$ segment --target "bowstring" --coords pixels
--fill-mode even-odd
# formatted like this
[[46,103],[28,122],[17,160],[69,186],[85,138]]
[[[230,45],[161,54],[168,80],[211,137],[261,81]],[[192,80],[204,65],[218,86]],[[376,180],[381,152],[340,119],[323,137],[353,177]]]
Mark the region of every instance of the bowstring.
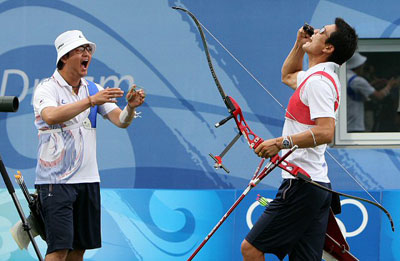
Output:
[[[232,60],[233,59],[239,64],[241,68],[247,72],[253,80],[269,94],[273,100],[279,104],[285,111],[285,112],[289,114],[297,121],[296,119],[279,100],[260,82],[247,68],[248,67],[244,66],[242,62],[234,55],[219,41],[217,37],[216,37],[199,21],[198,21],[202,28],[231,56]],[[344,172],[362,188],[367,194],[370,197],[378,204],[380,205],[380,204],[364,186],[348,171],[346,167],[345,167],[327,150],[326,149],[326,153],[336,162]]]
[[289,113],[283,104],[281,104],[279,100],[275,98],[269,90],[252,74],[236,57],[219,41],[200,21],[199,23],[208,34],[225,50],[240,66],[243,69],[250,75],[252,79],[256,81],[259,85],[260,86],[275,100],[285,111]]

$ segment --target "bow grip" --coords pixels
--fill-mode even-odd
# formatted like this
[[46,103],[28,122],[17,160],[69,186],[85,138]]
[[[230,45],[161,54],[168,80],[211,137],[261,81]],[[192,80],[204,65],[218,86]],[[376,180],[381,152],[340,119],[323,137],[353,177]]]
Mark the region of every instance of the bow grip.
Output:
[[262,138],[258,137],[257,136],[258,140],[256,141],[255,142],[253,146],[250,144],[250,146],[252,149],[256,149],[264,140]]

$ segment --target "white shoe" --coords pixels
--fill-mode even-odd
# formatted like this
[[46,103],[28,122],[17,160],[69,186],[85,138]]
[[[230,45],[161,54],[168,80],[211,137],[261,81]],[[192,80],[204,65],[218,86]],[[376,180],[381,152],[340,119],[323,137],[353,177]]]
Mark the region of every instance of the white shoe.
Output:
[[[30,239],[28,235],[27,231],[24,230],[23,225],[21,220],[20,219],[10,230],[11,234],[13,238],[21,250],[25,248],[26,250],[30,242]],[[32,216],[30,215],[27,219],[28,224],[31,226],[31,232],[33,237],[35,237],[39,235],[35,227],[35,222],[32,222]]]

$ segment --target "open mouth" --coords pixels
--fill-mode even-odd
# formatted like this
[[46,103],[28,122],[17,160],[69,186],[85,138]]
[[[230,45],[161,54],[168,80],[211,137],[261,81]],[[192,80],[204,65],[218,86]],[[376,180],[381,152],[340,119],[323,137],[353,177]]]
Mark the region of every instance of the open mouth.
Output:
[[84,61],[82,61],[81,64],[85,70],[86,68],[87,70],[88,62],[87,60],[86,60]]

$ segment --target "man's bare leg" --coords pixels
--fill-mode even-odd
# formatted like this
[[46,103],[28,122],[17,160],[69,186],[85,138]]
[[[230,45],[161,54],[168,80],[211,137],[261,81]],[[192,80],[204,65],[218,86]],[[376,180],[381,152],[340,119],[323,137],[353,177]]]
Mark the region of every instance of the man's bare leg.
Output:
[[45,260],[46,261],[62,261],[66,260],[67,255],[69,250],[65,249],[63,250],[58,250],[46,255]]
[[243,260],[246,261],[264,261],[265,259],[264,253],[260,251],[252,245],[246,240],[243,240],[242,244],[241,245],[241,251],[243,256]]
[[83,261],[83,257],[85,252],[85,250],[73,250],[69,252],[67,257],[66,261]]

